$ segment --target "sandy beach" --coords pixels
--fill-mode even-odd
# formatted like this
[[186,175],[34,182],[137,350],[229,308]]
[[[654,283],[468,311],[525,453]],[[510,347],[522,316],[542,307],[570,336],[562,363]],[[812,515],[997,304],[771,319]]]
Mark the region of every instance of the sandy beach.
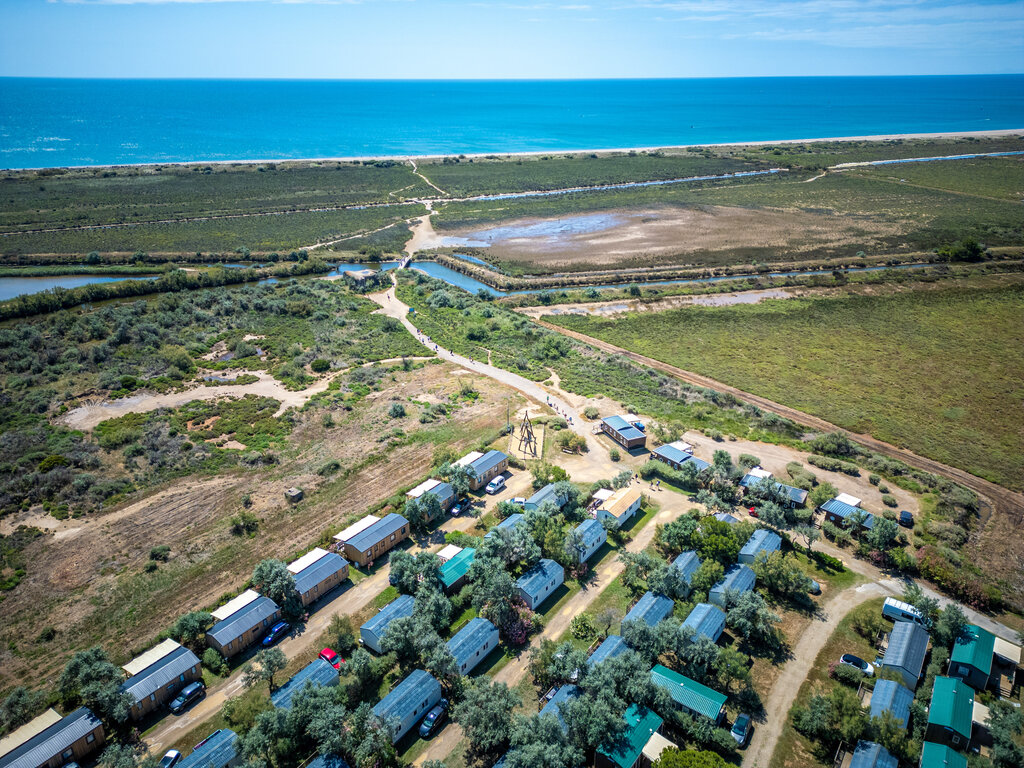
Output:
[[[494,157],[504,159],[519,157],[533,157],[549,155],[588,154],[606,155],[627,152],[642,152],[684,150],[689,148],[757,146],[766,145],[818,143],[826,142],[881,141],[916,139],[935,139],[988,138],[1012,136],[1024,137],[1024,128],[966,132],[946,132],[826,137],[791,139],[770,139],[753,141],[608,148],[548,149],[544,150],[500,153],[491,152],[471,153],[448,152],[443,154],[343,156],[333,156],[302,158],[276,158],[225,160],[182,161],[158,163],[138,163],[107,165],[86,165],[58,166],[73,169],[191,166],[196,165],[258,165],[270,163],[280,164],[322,162],[358,162],[391,160],[406,162],[427,161],[456,156],[475,159]],[[34,171],[45,170],[55,166],[40,166],[5,170],[14,171]]]

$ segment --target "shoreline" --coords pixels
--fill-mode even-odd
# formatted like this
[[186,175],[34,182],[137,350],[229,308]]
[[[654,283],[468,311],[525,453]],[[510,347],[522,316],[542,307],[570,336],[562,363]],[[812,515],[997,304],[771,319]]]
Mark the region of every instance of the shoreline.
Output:
[[226,165],[249,165],[324,162],[400,161],[433,160],[456,156],[471,159],[494,157],[501,159],[567,154],[592,154],[603,155],[630,152],[643,152],[718,147],[748,147],[752,146],[865,141],[877,142],[913,139],[937,139],[992,138],[1013,136],[1024,137],[1024,128],[965,131],[828,137],[668,145],[607,148],[575,148],[535,150],[512,152],[496,152],[459,153],[344,156],[333,156],[302,158],[277,158],[222,160],[200,160],[109,164],[2,168],[4,172],[38,171],[57,169],[71,170],[190,166],[201,165],[221,166]]

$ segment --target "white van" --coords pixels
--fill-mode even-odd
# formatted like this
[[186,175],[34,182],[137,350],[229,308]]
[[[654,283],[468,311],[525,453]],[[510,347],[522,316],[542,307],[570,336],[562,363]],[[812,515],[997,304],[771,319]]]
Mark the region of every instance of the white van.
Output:
[[911,604],[889,597],[884,600],[882,611],[882,616],[894,621],[907,621],[922,625],[924,622],[921,612]]

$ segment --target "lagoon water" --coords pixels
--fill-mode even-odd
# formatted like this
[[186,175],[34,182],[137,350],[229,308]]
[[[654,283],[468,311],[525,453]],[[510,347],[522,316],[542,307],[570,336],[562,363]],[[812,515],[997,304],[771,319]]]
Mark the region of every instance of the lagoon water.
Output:
[[989,76],[745,78],[662,80],[517,81],[336,81],[100,80],[0,78],[0,167],[13,168],[139,163],[566,150],[909,133],[971,131],[1024,128],[1024,75]]
[[81,287],[89,284],[115,282],[126,280],[151,280],[156,279],[157,275],[149,276],[114,276],[110,277],[93,275],[66,275],[62,276],[16,277],[0,276],[0,301],[5,301],[19,296],[42,292],[58,287],[68,289]]

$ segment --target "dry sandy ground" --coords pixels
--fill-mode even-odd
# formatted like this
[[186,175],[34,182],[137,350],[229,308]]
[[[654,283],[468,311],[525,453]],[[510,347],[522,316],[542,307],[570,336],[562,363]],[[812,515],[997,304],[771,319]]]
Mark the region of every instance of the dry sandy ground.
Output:
[[[898,233],[899,227],[895,223],[853,218],[825,212],[810,212],[787,209],[703,206],[669,207],[638,211],[630,209],[607,213],[620,222],[600,231],[568,234],[515,237],[496,242],[487,249],[497,258],[511,261],[565,267],[581,264],[597,267],[620,264],[644,256],[685,256],[693,253],[755,248],[782,249],[794,253],[803,253],[856,241],[870,245],[876,237]],[[501,229],[535,225],[549,220],[532,218],[500,222]],[[445,231],[445,234],[473,239],[476,228]]]
[[[101,640],[117,661],[125,661],[183,612],[215,604],[221,595],[238,589],[256,562],[266,557],[289,558],[314,544],[324,531],[365,513],[367,507],[424,477],[433,462],[434,445],[430,441],[391,448],[385,460],[368,466],[341,480],[316,474],[328,459],[337,459],[345,467],[354,467],[373,454],[383,452],[380,424],[387,424],[386,403],[392,395],[418,400],[445,399],[459,387],[448,366],[429,365],[408,374],[398,373],[389,391],[356,406],[354,412],[334,411],[335,427],[323,428],[319,413],[299,416],[289,444],[298,447],[297,456],[282,450],[282,463],[255,471],[233,470],[213,478],[193,476],[181,479],[112,511],[45,525],[54,532],[27,546],[28,576],[4,599],[0,636],[0,689],[32,679],[42,682],[60,670],[65,656],[86,645]],[[502,424],[510,394],[513,408],[520,407],[519,397],[491,381],[473,378],[480,399],[460,406],[447,421],[455,436],[453,448],[463,449]],[[242,510],[240,499],[247,493],[253,498],[252,512],[261,520],[259,535],[242,541],[230,535],[228,519]],[[151,576],[141,574],[152,547],[163,544],[172,545],[172,560]],[[284,502],[283,491],[294,484],[307,490],[307,500],[293,508]],[[402,426],[406,433],[439,426],[418,424],[418,407],[408,403],[410,414]],[[58,638],[48,645],[34,640],[47,625],[57,628]],[[37,524],[50,522],[31,515],[9,521]],[[131,594],[135,584],[145,588],[144,596]],[[8,646],[8,641],[15,642],[16,654]]]
[[631,312],[642,313],[658,312],[690,305],[717,307],[745,304],[755,304],[768,299],[786,299],[800,294],[799,289],[789,288],[756,290],[718,294],[669,296],[656,301],[626,300],[617,300],[601,302],[589,302],[519,308],[516,311],[535,319],[548,315],[571,314],[583,314],[609,317]]

